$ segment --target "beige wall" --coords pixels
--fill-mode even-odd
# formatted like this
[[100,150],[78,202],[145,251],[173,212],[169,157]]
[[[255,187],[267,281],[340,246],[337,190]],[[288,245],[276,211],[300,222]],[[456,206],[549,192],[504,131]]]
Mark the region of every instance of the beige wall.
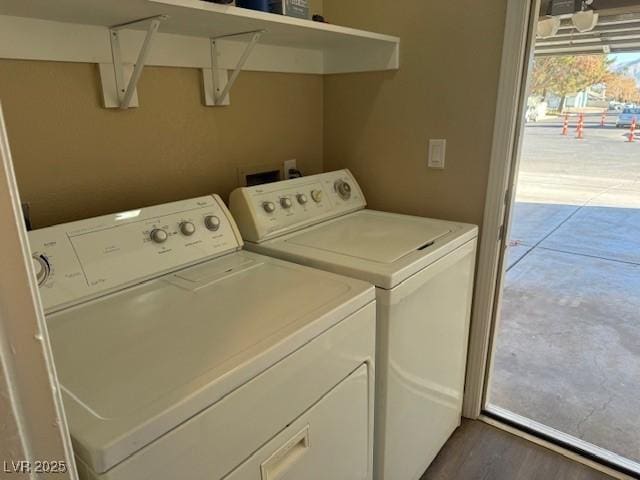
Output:
[[[380,0],[328,0],[311,3],[315,11],[323,10],[330,22],[398,35],[402,38],[400,71],[324,77],[244,72],[232,91],[232,106],[223,109],[201,106],[200,73],[196,69],[146,68],[139,87],[141,108],[125,112],[101,109],[96,65],[0,60],[0,98],[3,102],[22,199],[30,203],[35,227],[214,192],[227,196],[237,185],[237,168],[247,165],[296,158],[306,174],[347,167],[358,177],[373,208],[480,223],[484,204],[501,49],[506,0],[440,2],[423,0],[404,0],[401,4]],[[426,168],[428,138],[447,138],[447,168],[443,172]]]
[[239,166],[297,158],[299,167],[306,173],[322,172],[323,143],[322,130],[323,104],[323,81],[320,76],[243,72],[232,90],[232,106],[223,108],[202,107],[201,98],[201,74],[197,69],[146,68],[139,84],[140,108],[124,112],[101,108],[96,65],[0,60],[0,100],[3,105],[22,200],[30,203],[35,227],[212,193],[219,193],[225,197],[237,186],[237,170]]
[[[383,0],[324,0],[324,14],[332,22],[401,36],[401,69],[396,72],[331,76],[325,79],[325,169],[350,168],[363,185],[371,207],[393,211],[480,223],[482,219],[489,162],[506,7],[506,0],[459,0],[455,1],[409,0],[394,2]],[[428,138],[447,138],[447,168],[443,171],[426,169]]]

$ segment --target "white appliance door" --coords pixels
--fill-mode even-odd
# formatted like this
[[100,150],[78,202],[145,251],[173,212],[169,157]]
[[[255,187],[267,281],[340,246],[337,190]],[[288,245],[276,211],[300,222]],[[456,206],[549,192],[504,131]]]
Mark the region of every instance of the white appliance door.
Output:
[[[256,458],[262,458],[253,472],[260,472],[260,463],[285,444],[293,446],[289,441],[308,424],[312,452],[318,451],[320,433],[324,429],[310,420],[295,431],[292,427],[282,434],[292,424],[301,425],[300,417],[308,418],[308,413],[331,396],[336,386],[351,377],[357,393],[352,401],[340,402],[349,417],[342,423],[358,434],[347,433],[348,439],[356,444],[350,447],[356,454],[348,460],[360,463],[362,455],[361,449],[366,449],[368,472],[372,471],[373,447],[373,422],[375,331],[375,304],[369,305],[319,336],[256,377],[106,472],[98,475],[80,459],[81,480],[221,480],[236,472],[241,465]],[[367,414],[366,442],[361,441],[361,414]],[[366,381],[367,395],[361,394],[361,384]],[[360,374],[362,365],[366,365],[366,379]],[[274,468],[283,462],[273,461],[268,466]],[[263,447],[270,444],[274,446],[267,454]],[[365,477],[352,477],[370,479],[370,473]],[[299,480],[308,478],[303,474]]]
[[374,211],[364,210],[326,224],[295,236],[286,242],[292,244],[339,254],[383,264],[391,264],[411,253],[428,246],[440,238],[452,232],[448,224],[440,221],[423,218],[400,215],[391,215]]
[[365,480],[371,478],[370,457],[368,446],[371,433],[367,413],[369,400],[368,379],[368,367],[363,365],[326,395],[317,403],[223,480]]
[[49,317],[50,337],[76,451],[99,474],[107,471],[141,448],[172,429],[344,318],[339,312],[346,308],[370,287],[360,282],[245,252],[239,252],[142,285]]
[[377,363],[374,473],[376,479],[395,480],[416,480],[420,477],[460,422],[464,381],[476,244],[473,240],[434,263],[392,290],[377,289]]

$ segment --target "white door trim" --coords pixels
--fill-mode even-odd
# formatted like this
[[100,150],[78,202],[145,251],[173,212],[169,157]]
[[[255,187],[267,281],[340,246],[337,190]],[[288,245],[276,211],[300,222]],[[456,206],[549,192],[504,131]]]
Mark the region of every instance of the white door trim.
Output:
[[483,407],[491,346],[496,301],[505,236],[503,232],[513,177],[514,165],[521,140],[521,128],[524,115],[523,109],[526,102],[526,80],[535,37],[535,28],[540,0],[508,0],[496,113],[495,117],[492,150],[479,255],[477,276],[474,297],[463,411],[463,415],[468,418],[478,418]]
[[[2,221],[0,232],[0,244],[2,251],[2,267],[0,271],[0,390],[5,407],[0,414],[0,430],[9,425],[12,434],[0,439],[0,445],[6,447],[10,457],[0,459],[7,462],[2,468],[14,468],[11,461],[28,461],[34,469],[34,462],[66,462],[68,472],[55,476],[62,479],[78,479],[58,382],[55,372],[44,315],[40,303],[37,282],[31,266],[31,256],[27,239],[3,116],[0,107],[0,217]],[[40,478],[44,475],[33,473],[27,478]]]

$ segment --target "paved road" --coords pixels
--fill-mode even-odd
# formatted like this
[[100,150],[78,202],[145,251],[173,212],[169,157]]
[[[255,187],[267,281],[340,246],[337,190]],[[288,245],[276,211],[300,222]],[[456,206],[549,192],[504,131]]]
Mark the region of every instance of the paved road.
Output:
[[587,125],[583,140],[576,139],[573,129],[568,137],[561,136],[561,122],[547,121],[526,127],[509,253],[490,395],[491,403],[612,451],[640,463],[640,141],[628,143],[628,131],[613,127],[601,128],[595,124]]

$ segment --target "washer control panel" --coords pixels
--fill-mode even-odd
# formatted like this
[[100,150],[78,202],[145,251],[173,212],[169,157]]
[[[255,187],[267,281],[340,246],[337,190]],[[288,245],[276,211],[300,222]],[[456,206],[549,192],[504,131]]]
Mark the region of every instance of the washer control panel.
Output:
[[323,174],[257,186],[237,189],[230,196],[230,208],[244,239],[251,242],[259,243],[341,215],[365,208],[366,202],[361,190],[353,176],[347,169]]
[[58,225],[29,232],[29,241],[32,253],[32,266],[39,284],[41,297],[46,311],[62,308],[71,304],[137,283],[174,270],[240,249],[242,245],[240,234],[227,208],[219,197],[214,195]]

